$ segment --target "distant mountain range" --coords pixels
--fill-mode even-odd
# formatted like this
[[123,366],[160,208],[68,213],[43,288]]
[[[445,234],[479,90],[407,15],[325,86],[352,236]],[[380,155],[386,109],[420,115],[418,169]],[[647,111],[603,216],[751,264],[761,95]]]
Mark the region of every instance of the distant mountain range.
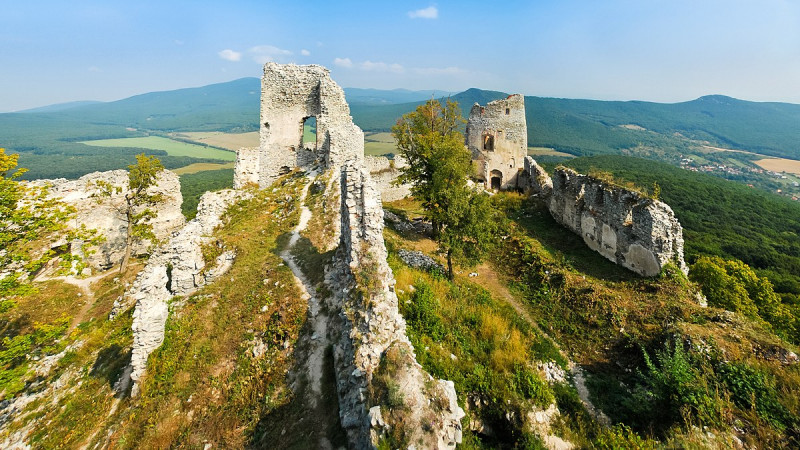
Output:
[[[575,155],[616,154],[641,146],[677,150],[689,140],[703,141],[715,146],[746,150],[762,154],[800,159],[800,105],[784,103],[760,103],[713,95],[682,103],[666,104],[637,101],[606,101],[548,98],[525,96],[529,145],[552,148]],[[141,135],[141,131],[159,132],[182,131],[216,131],[241,132],[258,130],[260,79],[244,78],[201,87],[143,94],[112,102],[75,102],[38,108],[20,113],[0,114],[0,146],[12,151],[42,155],[92,155],[100,149],[90,151],[77,142],[90,139]],[[504,92],[470,89],[456,94],[431,90],[418,91],[347,88],[346,93],[355,123],[366,131],[387,131],[401,115],[414,109],[427,99],[448,97],[459,102],[464,113],[476,102],[483,104],[507,96]],[[76,171],[85,163],[74,160]]]

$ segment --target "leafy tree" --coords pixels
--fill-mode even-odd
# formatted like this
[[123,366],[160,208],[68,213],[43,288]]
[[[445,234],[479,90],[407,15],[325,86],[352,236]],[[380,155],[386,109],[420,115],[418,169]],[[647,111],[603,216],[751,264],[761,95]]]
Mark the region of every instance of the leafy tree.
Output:
[[743,315],[754,318],[760,318],[771,324],[781,336],[792,339],[793,329],[796,320],[787,306],[783,304],[779,296],[775,293],[771,282],[766,278],[760,277],[746,264],[737,260],[727,260],[717,257],[700,257],[692,267],[689,275],[692,280],[701,284],[703,292],[711,305],[742,313]]
[[31,276],[54,256],[54,252],[46,249],[42,239],[63,230],[65,224],[74,213],[74,209],[48,196],[47,189],[23,185],[17,180],[26,170],[21,168],[17,169],[18,154],[6,154],[4,149],[0,148],[0,274],[0,298],[22,294],[29,288],[28,282]]
[[444,106],[438,100],[430,100],[413,111],[401,117],[392,129],[399,151],[409,164],[401,170],[398,183],[411,183],[411,193],[419,199],[433,225],[434,237],[447,256],[448,278],[453,279],[453,258],[469,265],[478,262],[492,241],[496,222],[493,217],[494,213],[487,195],[467,186],[467,179],[472,170],[471,156],[464,144],[464,138],[458,127],[464,122],[457,103],[448,100]]
[[104,181],[98,181],[97,185],[100,189],[100,197],[111,198],[114,194],[118,194],[125,190],[124,203],[114,205],[124,218],[127,225],[125,252],[120,267],[120,273],[126,269],[130,259],[132,247],[135,241],[141,241],[148,240],[154,243],[155,237],[150,220],[157,216],[157,212],[151,208],[163,201],[163,195],[150,192],[150,188],[156,185],[158,174],[165,169],[156,156],[148,157],[143,153],[136,156],[137,163],[129,166],[127,189]]

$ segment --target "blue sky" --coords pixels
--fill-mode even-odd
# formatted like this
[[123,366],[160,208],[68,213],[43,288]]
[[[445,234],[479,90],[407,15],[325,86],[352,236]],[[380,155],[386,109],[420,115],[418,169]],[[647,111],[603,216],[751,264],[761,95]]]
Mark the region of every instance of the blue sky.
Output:
[[476,87],[537,96],[670,102],[684,101],[708,94],[724,94],[748,100],[800,102],[800,0],[689,0],[484,1],[368,1],[148,1],[34,1],[0,0],[0,112],[76,100],[114,100],[145,92],[197,86],[244,77],[259,77],[264,60],[329,66],[336,81],[345,87],[460,90]]

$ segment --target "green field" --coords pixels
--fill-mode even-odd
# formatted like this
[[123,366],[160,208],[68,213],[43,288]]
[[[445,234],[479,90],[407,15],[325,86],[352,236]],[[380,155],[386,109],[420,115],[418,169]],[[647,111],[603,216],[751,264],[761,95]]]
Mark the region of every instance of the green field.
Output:
[[139,148],[153,150],[162,150],[167,152],[171,156],[184,156],[200,158],[207,158],[228,161],[235,161],[236,157],[235,152],[228,151],[180,142],[166,138],[154,136],[143,137],[82,141],[81,143],[92,146]]
[[376,156],[382,156],[390,153],[392,154],[397,153],[396,143],[391,133],[385,132],[367,132],[365,135],[365,155]]

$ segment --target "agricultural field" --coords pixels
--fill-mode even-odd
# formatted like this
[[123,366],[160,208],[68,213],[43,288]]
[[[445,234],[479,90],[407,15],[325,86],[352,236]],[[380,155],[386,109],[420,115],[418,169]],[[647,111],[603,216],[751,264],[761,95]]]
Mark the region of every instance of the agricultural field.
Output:
[[235,152],[185,143],[162,137],[154,136],[142,137],[82,141],[81,143],[92,146],[111,147],[138,148],[153,150],[161,150],[166,152],[171,156],[185,156],[199,158],[206,158],[227,161],[235,161],[236,157]]
[[226,169],[234,169],[234,163],[230,163],[221,164],[211,163],[195,163],[173,170],[177,175],[193,174],[206,171],[210,171]]
[[259,144],[259,134],[257,131],[244,133],[230,133],[215,131],[213,132],[182,132],[170,133],[171,137],[181,140],[191,141],[212,146],[235,151],[242,147],[257,147]]
[[381,156],[390,153],[396,153],[397,150],[394,138],[390,132],[369,132],[365,134],[365,155],[374,156]]
[[561,157],[572,158],[576,156],[574,155],[558,151],[552,148],[546,147],[528,147],[527,154],[531,156],[557,156]]
[[764,169],[776,172],[786,172],[798,175],[800,175],[800,161],[791,159],[779,158],[765,158],[753,162]]

